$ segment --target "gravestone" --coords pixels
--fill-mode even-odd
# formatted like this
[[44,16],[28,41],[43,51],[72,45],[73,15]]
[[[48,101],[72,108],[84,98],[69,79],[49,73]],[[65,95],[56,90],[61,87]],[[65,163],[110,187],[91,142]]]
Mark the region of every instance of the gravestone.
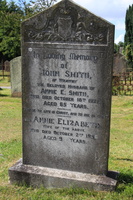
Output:
[[22,82],[21,84],[22,80],[22,67],[21,60],[21,56],[17,57],[11,60],[10,63],[10,68],[11,84],[11,96],[14,97],[21,97],[22,95]]
[[109,145],[110,123],[111,99],[111,87],[113,48],[114,26],[106,21],[96,16],[85,9],[68,0],[64,0],[22,23],[22,66],[23,122],[23,158],[17,162],[14,166],[9,169],[10,183],[24,183],[38,187],[42,185],[48,188],[75,187],[81,187],[93,190],[114,190],[116,186],[115,172],[108,172],[108,165]]
[[120,73],[122,73],[126,72],[127,66],[127,59],[126,61],[125,56],[120,53],[117,53],[115,54],[114,55],[113,70],[113,76],[119,76]]
[[10,72],[10,63],[7,59],[4,63],[4,70],[8,72]]

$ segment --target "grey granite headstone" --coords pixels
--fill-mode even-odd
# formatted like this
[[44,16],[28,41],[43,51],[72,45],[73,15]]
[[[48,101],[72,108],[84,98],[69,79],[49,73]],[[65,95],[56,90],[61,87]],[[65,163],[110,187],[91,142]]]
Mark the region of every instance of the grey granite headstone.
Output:
[[11,83],[11,96],[14,97],[21,97],[22,95],[22,77],[21,79],[22,75],[22,67],[21,60],[21,56],[17,57],[11,60],[10,63],[10,67]]
[[22,23],[22,66],[23,115],[23,159],[9,169],[10,181],[20,183],[25,182],[30,185],[37,186],[43,185],[48,188],[57,187],[55,188],[66,187],[81,187],[96,190],[113,190],[118,182],[113,178],[109,178],[108,165],[109,145],[110,123],[111,99],[111,83],[112,71],[113,49],[114,26],[106,21],[96,16],[85,9],[68,0],[64,0]]

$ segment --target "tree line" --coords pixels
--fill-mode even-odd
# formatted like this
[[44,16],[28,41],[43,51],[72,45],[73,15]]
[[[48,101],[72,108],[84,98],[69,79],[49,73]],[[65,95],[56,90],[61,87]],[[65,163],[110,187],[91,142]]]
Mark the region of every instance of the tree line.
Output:
[[119,43],[114,45],[114,53],[119,52],[120,47],[123,47],[123,53],[125,56],[128,63],[128,67],[133,70],[133,4],[130,6],[129,7],[126,12],[125,21],[125,33],[124,42],[119,42]]
[[2,57],[3,60],[9,59],[8,60],[14,59],[13,58],[21,55],[21,34],[20,32],[21,22],[30,17],[47,8],[51,6],[57,0],[30,0],[27,4],[26,0],[21,0],[15,1],[11,0],[9,3],[7,0],[0,0],[0,61]]
[[[20,30],[21,22],[24,20],[51,6],[57,1],[55,0],[31,0],[27,2],[25,1],[27,0],[20,0],[16,1],[12,0],[9,2],[6,0],[0,0],[0,57],[4,57],[4,59],[6,59],[10,60],[13,58],[21,55],[21,46],[20,48],[21,42]],[[133,69],[133,4],[126,10],[125,23],[126,31],[125,35],[124,42],[118,42],[120,43],[114,45],[114,52],[119,52],[120,47],[123,47],[123,52],[128,62],[128,66]]]
[[131,7],[130,5],[127,11],[126,10],[125,25],[126,31],[124,41],[124,51],[127,61],[128,59],[128,64],[130,68],[132,68],[133,71],[133,3]]

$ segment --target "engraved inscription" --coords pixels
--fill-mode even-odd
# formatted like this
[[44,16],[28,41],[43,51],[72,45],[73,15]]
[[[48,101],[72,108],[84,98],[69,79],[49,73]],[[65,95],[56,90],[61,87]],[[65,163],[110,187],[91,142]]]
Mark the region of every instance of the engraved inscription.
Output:
[[[71,51],[67,50],[62,54],[58,49],[58,53],[56,53],[56,50],[51,53],[45,48],[39,53],[38,49],[36,48],[28,53],[33,56],[35,62],[42,61],[43,65],[37,68],[38,72],[38,80],[35,84],[35,87],[39,87],[37,91],[29,94],[31,101],[38,103],[41,107],[33,109],[27,108],[24,109],[30,113],[33,113],[32,118],[30,121],[31,125],[31,133],[40,133],[42,134],[40,138],[48,142],[62,142],[66,141],[75,145],[87,145],[91,140],[95,141],[98,140],[102,128],[102,120],[109,116],[100,115],[95,109],[99,109],[102,104],[102,99],[97,97],[98,90],[96,86],[97,84],[96,80],[95,75],[97,69],[96,65],[100,62],[102,62],[101,52],[88,51],[87,55],[83,52],[79,53],[76,51],[72,53]],[[86,63],[86,67],[82,67],[80,71],[78,65],[82,65],[83,62]],[[73,62],[75,63],[75,67],[71,68],[71,64]],[[102,51],[102,55],[104,56],[105,52]]]

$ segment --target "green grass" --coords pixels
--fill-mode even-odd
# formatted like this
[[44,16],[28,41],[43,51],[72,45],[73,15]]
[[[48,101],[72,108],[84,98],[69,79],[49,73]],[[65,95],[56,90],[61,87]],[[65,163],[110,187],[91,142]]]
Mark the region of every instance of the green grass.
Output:
[[0,88],[0,97],[9,97],[11,94],[11,90],[10,89],[6,89]]
[[4,76],[2,75],[7,76],[11,75],[9,74],[11,73],[6,71],[0,70],[0,76]]
[[[1,86],[5,86],[9,87],[11,85],[10,80],[10,72],[8,72],[4,71],[4,72],[1,70],[0,71],[0,88]],[[3,73],[4,73],[4,77],[3,78]]]
[[10,98],[10,90],[3,89],[0,94],[0,199],[3,200],[133,200],[133,97],[124,97],[126,96],[113,97],[112,102],[112,116],[111,125],[110,148],[109,169],[111,170],[120,171],[119,182],[116,191],[112,192],[97,192],[81,189],[52,189],[38,188],[40,189],[30,187],[13,185],[9,185],[8,168],[10,167],[19,159],[22,157],[21,130],[22,130],[21,123],[21,98]]

